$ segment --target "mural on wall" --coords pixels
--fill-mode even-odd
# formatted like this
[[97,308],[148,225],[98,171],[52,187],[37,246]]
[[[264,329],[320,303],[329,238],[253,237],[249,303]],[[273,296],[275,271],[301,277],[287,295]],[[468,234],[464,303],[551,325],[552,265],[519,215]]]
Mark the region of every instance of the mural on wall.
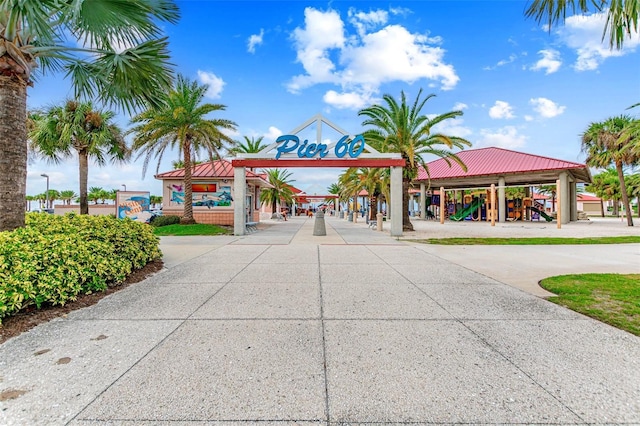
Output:
[[[193,183],[192,188],[193,206],[205,206],[209,209],[213,207],[230,207],[233,200],[231,194],[231,186],[220,186],[220,188],[214,183]],[[182,206],[184,203],[184,189],[182,185],[177,185],[173,184],[166,187],[171,191],[170,202],[170,206]]]
[[152,216],[150,209],[150,192],[124,191],[118,191],[116,203],[117,205],[117,218],[129,218],[135,221],[148,223]]

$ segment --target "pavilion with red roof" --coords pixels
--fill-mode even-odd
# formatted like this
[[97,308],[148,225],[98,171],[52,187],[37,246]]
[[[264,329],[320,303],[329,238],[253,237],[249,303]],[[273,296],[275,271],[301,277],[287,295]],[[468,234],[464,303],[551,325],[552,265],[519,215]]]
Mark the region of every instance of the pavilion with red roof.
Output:
[[[192,171],[193,209],[193,215],[196,222],[203,223],[232,226],[234,222],[234,208],[233,204],[234,194],[234,170],[230,161],[223,159],[196,165]],[[182,215],[184,206],[184,168],[156,174],[155,178],[163,181],[163,215]],[[261,188],[271,186],[263,176],[247,169],[246,174],[247,188],[246,193],[247,217],[246,222],[259,222],[260,212],[260,194]]]
[[420,166],[416,181],[421,184],[421,204],[425,198],[426,187],[454,190],[488,188],[493,184],[497,187],[498,222],[506,221],[506,209],[505,188],[518,186],[526,188],[543,185],[554,185],[559,181],[560,189],[560,204],[566,207],[561,209],[561,224],[577,220],[577,198],[576,183],[591,183],[591,175],[587,166],[583,164],[494,147],[460,151],[457,155],[467,167],[466,171],[458,164],[450,160],[438,159],[427,164],[428,173]]

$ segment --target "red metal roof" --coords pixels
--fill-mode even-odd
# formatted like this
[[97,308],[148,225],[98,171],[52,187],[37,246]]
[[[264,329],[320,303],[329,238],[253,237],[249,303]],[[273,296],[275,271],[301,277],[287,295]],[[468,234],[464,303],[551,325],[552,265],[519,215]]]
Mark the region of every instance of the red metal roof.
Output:
[[[234,171],[231,162],[223,159],[199,164],[193,168],[192,174],[192,178],[213,178],[234,179]],[[154,176],[157,179],[169,179],[173,178],[180,179],[184,178],[184,168],[161,173]],[[246,175],[247,179],[261,179],[261,176],[249,170],[246,170]]]
[[580,201],[584,202],[585,201],[595,201],[600,202],[601,200],[600,198],[589,194],[577,194],[577,200]]
[[[440,159],[427,163],[430,179],[458,178],[476,176],[498,175],[533,172],[552,170],[583,169],[587,166],[582,164],[535,155],[494,147],[460,151],[457,155],[467,167],[466,173],[457,163],[450,160],[451,166],[444,159]],[[417,180],[425,180],[429,178],[424,169],[420,166]]]

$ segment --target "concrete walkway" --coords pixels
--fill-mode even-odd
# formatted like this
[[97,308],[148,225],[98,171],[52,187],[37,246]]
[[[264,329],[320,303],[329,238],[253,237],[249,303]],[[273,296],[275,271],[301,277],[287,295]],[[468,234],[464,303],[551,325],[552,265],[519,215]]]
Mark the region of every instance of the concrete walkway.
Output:
[[[40,326],[0,346],[0,394],[15,397],[0,401],[0,425],[62,424],[83,425],[230,425],[495,424],[640,424],[640,338],[572,312],[467,267],[457,257],[449,261],[439,248],[400,241],[361,225],[327,217],[327,237],[312,237],[313,219],[299,217],[265,226],[256,233],[241,237],[162,238],[166,270],[89,307]],[[622,250],[631,261],[639,259],[638,245],[593,247],[574,261],[593,264],[603,251]],[[484,263],[501,269],[518,247],[506,247],[502,253],[487,252]]]

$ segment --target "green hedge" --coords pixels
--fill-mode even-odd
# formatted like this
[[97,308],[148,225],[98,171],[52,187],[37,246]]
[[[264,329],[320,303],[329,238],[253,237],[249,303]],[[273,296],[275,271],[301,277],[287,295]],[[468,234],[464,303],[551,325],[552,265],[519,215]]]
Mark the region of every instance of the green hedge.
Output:
[[174,224],[180,224],[180,217],[175,215],[168,215],[166,216],[162,215],[158,215],[152,217],[149,224],[155,227],[159,227],[166,226]]
[[93,216],[69,214],[62,216],[33,213],[26,216],[26,227],[10,232],[0,232],[0,319],[27,307],[34,305],[39,308],[44,304],[63,305],[68,301],[75,300],[78,294],[105,290],[108,284],[120,283],[133,271],[160,257],[159,240],[148,225],[127,219],[118,219],[107,216]]

